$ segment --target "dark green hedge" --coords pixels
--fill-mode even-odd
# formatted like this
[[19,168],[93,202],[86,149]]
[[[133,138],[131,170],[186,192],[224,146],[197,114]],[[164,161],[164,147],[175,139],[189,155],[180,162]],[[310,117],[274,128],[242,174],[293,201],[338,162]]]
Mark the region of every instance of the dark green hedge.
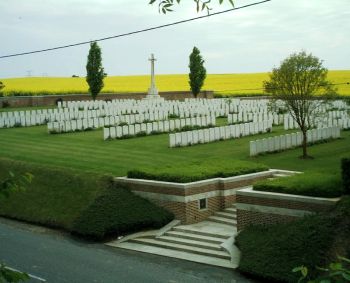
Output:
[[305,173],[303,174],[299,174],[289,177],[278,178],[273,180],[266,180],[260,181],[254,184],[253,189],[259,191],[264,191],[291,194],[320,197],[329,197],[329,198],[341,196],[344,192],[342,183],[340,175],[330,175],[318,173]]
[[239,233],[236,239],[236,243],[241,251],[241,258],[239,270],[244,273],[257,278],[266,282],[297,282],[301,274],[292,272],[293,268],[303,265],[307,267],[310,271],[310,280],[323,274],[317,267],[326,267],[328,264],[337,260],[337,256],[350,257],[350,197],[344,197],[333,211],[323,214],[308,216],[291,223],[265,226],[262,225],[252,226]]
[[324,266],[328,251],[335,237],[334,232],[339,222],[329,217],[312,216],[293,223],[267,226],[252,226],[246,229],[239,234],[236,239],[236,243],[240,250],[242,255],[239,268],[240,271],[265,280],[268,282],[289,282],[293,283],[297,282],[300,275],[292,272],[292,268],[304,265],[311,268],[310,275],[314,277],[317,273],[315,266]]
[[346,194],[350,194],[350,158],[343,158],[341,161],[342,178],[344,187],[344,190]]
[[96,240],[102,240],[112,236],[114,237],[145,229],[155,229],[163,226],[173,220],[173,214],[151,203],[147,200],[137,196],[128,190],[122,187],[111,187],[102,195],[95,200],[80,216],[75,222],[73,228],[73,233],[88,238]]
[[220,177],[229,177],[258,172],[264,171],[269,169],[267,166],[250,162],[238,161],[233,164],[229,163],[225,164],[224,162],[208,162],[204,164],[194,164],[190,165],[186,164],[186,170],[183,170],[182,166],[164,168],[160,168],[156,170],[132,170],[127,173],[128,178],[144,179],[173,182],[184,183]]

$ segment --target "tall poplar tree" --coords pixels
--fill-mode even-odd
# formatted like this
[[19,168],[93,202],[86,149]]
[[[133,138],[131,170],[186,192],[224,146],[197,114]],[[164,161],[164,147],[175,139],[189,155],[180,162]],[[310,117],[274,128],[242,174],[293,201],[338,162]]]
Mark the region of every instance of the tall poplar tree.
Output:
[[189,67],[190,71],[189,76],[189,82],[191,90],[195,98],[197,98],[197,97],[200,92],[205,80],[206,76],[206,70],[204,66],[204,62],[205,62],[200,54],[199,48],[195,47],[194,46],[192,53],[190,54],[189,61]]
[[89,91],[93,99],[94,101],[100,92],[102,89],[104,85],[103,80],[105,76],[104,69],[102,66],[102,53],[100,48],[96,42],[91,42],[90,47],[89,53],[88,55],[86,68],[87,72],[86,80],[89,86]]

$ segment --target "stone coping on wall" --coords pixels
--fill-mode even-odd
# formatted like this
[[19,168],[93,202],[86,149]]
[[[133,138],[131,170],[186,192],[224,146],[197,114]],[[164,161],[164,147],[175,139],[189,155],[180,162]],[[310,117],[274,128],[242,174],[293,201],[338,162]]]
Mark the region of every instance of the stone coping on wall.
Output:
[[252,186],[243,189],[237,190],[236,194],[239,195],[258,198],[271,199],[299,202],[318,204],[325,205],[334,205],[340,200],[339,196],[338,198],[329,198],[315,197],[299,195],[286,194],[280,193],[261,191],[257,191],[253,190]]
[[156,187],[162,187],[175,188],[179,189],[186,190],[193,188],[205,186],[215,184],[223,184],[246,181],[263,177],[267,177],[271,176],[275,174],[284,174],[291,175],[296,174],[301,172],[285,170],[275,169],[268,169],[270,170],[260,172],[247,174],[238,176],[223,178],[215,178],[185,183],[181,183],[161,181],[154,180],[140,179],[136,179],[125,177],[116,177],[114,180],[123,183],[131,183],[141,185],[150,185]]

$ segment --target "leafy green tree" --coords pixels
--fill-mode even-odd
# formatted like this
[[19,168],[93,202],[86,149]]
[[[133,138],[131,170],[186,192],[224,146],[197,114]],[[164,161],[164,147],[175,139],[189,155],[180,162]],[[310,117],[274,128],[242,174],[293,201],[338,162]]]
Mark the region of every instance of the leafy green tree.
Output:
[[[150,0],[149,4],[153,4],[158,1],[158,6],[159,12],[165,14],[168,12],[172,12],[174,4],[180,4],[181,0]],[[193,0],[195,3],[197,12],[205,10],[209,13],[211,9],[209,5],[211,1],[212,0]],[[234,4],[233,0],[227,0],[224,2],[229,2],[233,7],[234,5]],[[224,1],[225,0],[218,0],[219,4],[221,5]]]
[[87,72],[86,80],[89,86],[89,91],[91,94],[94,101],[100,92],[102,89],[104,85],[103,80],[105,76],[104,69],[102,66],[102,58],[101,53],[102,53],[100,48],[96,42],[91,42],[90,47],[89,53],[88,55],[86,68]]
[[[24,190],[26,185],[32,181],[33,176],[29,173],[27,173],[22,176],[15,176],[15,174],[9,171],[9,177],[4,180],[0,182],[0,199],[3,197],[9,197],[10,193],[12,192]],[[2,263],[0,263],[0,283],[7,282],[14,283],[26,281],[30,279],[28,274],[13,270],[7,267]]]
[[266,92],[272,94],[273,101],[280,100],[283,102],[284,106],[299,126],[303,136],[302,146],[303,152],[302,158],[309,158],[307,151],[307,130],[313,127],[314,119],[319,115],[318,110],[321,105],[329,102],[329,99],[332,99],[336,91],[334,87],[327,79],[328,70],[322,65],[323,62],[318,58],[303,51],[291,55],[283,61],[279,67],[272,70],[269,80],[264,82],[264,87]]
[[350,260],[347,258],[338,256],[338,262],[333,262],[329,264],[329,267],[325,268],[316,267],[324,274],[316,278],[310,280],[309,275],[309,269],[305,266],[298,266],[291,271],[301,273],[301,277],[299,278],[298,283],[304,282],[311,283],[345,283],[350,282]]
[[190,54],[189,61],[189,67],[190,71],[189,76],[189,82],[191,90],[195,98],[196,97],[197,97],[203,85],[206,78],[206,70],[204,66],[204,62],[205,62],[202,57],[198,48],[194,46],[192,53]]

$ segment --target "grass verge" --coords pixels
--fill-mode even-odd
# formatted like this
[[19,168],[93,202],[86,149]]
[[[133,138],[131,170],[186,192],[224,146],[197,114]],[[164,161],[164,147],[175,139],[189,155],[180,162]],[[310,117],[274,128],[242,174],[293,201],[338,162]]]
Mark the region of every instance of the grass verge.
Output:
[[280,193],[319,197],[332,198],[341,196],[344,192],[341,178],[339,174],[324,174],[312,172],[312,173],[299,174],[292,176],[283,178],[279,178],[272,180],[263,180],[258,182],[254,184],[253,189],[259,191],[263,191]]
[[161,168],[155,172],[156,171],[149,169],[135,170],[131,170],[127,173],[128,178],[144,179],[173,182],[184,183],[220,177],[231,177],[246,174],[264,171],[269,169],[266,165],[243,161],[238,161],[233,164],[228,162],[219,162],[199,163],[201,162],[184,165],[187,168],[185,172],[181,166]]

